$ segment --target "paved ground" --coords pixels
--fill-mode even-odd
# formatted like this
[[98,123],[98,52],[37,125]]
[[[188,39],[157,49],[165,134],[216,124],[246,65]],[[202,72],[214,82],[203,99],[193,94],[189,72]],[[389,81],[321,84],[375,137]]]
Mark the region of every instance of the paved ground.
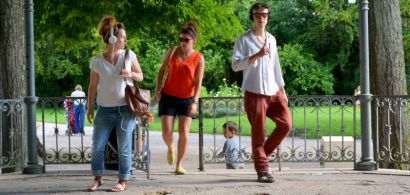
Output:
[[[159,132],[150,132],[152,158],[150,179],[146,178],[146,173],[141,171],[134,171],[127,191],[121,194],[221,194],[225,195],[234,194],[338,194],[410,194],[410,171],[380,170],[372,172],[360,172],[354,171],[350,168],[323,168],[317,163],[292,163],[282,164],[282,168],[279,172],[277,163],[271,164],[277,181],[271,184],[256,183],[256,176],[252,166],[248,164],[242,170],[225,170],[223,164],[205,165],[205,172],[198,171],[198,137],[195,133],[191,135],[191,140],[185,163],[185,167],[188,171],[186,175],[178,176],[172,173],[175,167],[167,165],[165,160],[166,150]],[[46,165],[46,174],[42,175],[0,174],[0,194],[93,194],[85,190],[87,185],[93,183],[89,165]],[[117,182],[116,171],[106,171],[105,183],[95,194],[105,194]],[[91,135],[86,132],[86,136],[83,141],[89,145]],[[53,132],[45,132],[46,137],[53,140]],[[81,137],[76,137],[69,141],[79,142]],[[223,138],[216,138],[221,141],[223,145]],[[250,138],[244,138],[245,143]],[[59,138],[67,138],[65,135]],[[208,137],[204,138],[214,140]]]
[[[145,175],[140,172],[134,174],[127,190],[123,194],[222,194],[226,195],[233,194],[340,194],[410,194],[410,172],[382,170],[371,172],[357,172],[350,170],[325,169],[315,170],[287,170],[275,173],[277,181],[271,184],[262,184],[255,182],[255,176],[252,169],[235,170],[213,169],[209,169],[204,172],[199,172],[191,169],[187,175],[179,176],[174,175],[166,168],[156,168],[151,175],[151,179],[146,179]],[[93,194],[84,190],[86,185],[91,183],[91,177],[87,171],[77,171],[64,170],[59,172],[50,172],[46,175],[36,176],[16,174],[12,175],[0,175],[0,194]],[[105,183],[95,194],[105,194],[116,183],[116,177],[114,172],[110,171],[105,178]]]

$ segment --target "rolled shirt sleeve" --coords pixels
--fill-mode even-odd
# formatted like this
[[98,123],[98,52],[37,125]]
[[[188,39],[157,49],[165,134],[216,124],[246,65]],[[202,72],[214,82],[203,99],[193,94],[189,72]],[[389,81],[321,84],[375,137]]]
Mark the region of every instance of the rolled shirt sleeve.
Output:
[[249,62],[248,61],[250,56],[244,54],[244,50],[243,48],[244,46],[243,41],[244,41],[242,37],[235,42],[233,53],[232,62],[231,68],[232,66],[233,71],[238,72],[238,71],[242,71],[248,68],[249,64]]

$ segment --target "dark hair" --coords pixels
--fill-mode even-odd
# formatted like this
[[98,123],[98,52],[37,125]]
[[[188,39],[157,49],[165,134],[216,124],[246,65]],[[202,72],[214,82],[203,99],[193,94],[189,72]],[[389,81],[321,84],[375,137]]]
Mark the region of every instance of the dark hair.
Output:
[[181,29],[180,34],[187,34],[191,36],[194,40],[197,40],[198,34],[197,26],[195,22],[194,21],[190,21],[183,25],[183,27]]
[[[261,8],[268,9],[268,13],[270,13],[270,8],[268,4],[264,3],[255,3],[255,5],[254,3],[250,9],[249,14],[249,18],[252,22],[254,21],[253,16],[253,12],[257,9]],[[269,20],[270,16],[270,14],[268,18]]]
[[117,36],[120,29],[124,29],[125,31],[125,27],[123,23],[118,23],[115,17],[113,16],[104,16],[101,20],[98,27],[99,31],[99,35],[100,35],[104,42],[108,44],[109,41],[108,40],[110,36],[110,30],[112,26],[113,28],[113,35],[116,36]]
[[231,121],[227,121],[227,122],[223,124],[223,128],[225,128],[231,132],[234,132],[232,131],[236,132],[238,131],[238,127],[237,127],[236,123],[235,123]]

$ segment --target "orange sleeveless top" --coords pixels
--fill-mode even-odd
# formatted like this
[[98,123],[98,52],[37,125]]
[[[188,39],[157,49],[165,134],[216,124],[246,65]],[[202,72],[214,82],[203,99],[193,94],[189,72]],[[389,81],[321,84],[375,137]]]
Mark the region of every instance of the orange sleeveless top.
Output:
[[195,77],[195,73],[198,66],[198,63],[201,58],[201,53],[197,51],[193,51],[193,53],[184,60],[180,60],[175,52],[173,56],[171,56],[169,67],[169,71],[167,80],[163,88],[162,92],[168,95],[173,96],[180,98],[189,98],[194,96],[195,90],[195,82],[194,84]]

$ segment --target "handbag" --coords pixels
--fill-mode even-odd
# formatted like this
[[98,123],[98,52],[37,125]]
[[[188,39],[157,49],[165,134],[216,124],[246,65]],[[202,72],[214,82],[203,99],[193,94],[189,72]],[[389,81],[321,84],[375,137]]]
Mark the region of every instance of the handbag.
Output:
[[[125,88],[125,101],[127,106],[133,114],[133,115],[137,117],[148,116],[148,117],[152,116],[149,109],[150,109],[150,90],[144,89],[142,89],[138,87],[130,85],[129,86],[127,82],[125,78],[124,80],[127,84]],[[125,68],[125,64],[129,56],[129,50],[125,50],[124,63],[124,70]]]
[[178,47],[173,47],[171,51],[171,53],[169,57],[168,58],[167,66],[165,68],[164,73],[162,77],[161,84],[159,86],[159,90],[158,88],[157,92],[162,92],[162,90],[167,80],[169,72],[170,65],[171,59],[175,52],[177,48]]
[[138,117],[147,116],[151,116],[150,109],[149,111],[150,105],[150,90],[144,89],[142,89],[138,87],[127,85],[125,89],[125,97],[126,103],[129,109],[130,109],[134,116]]

